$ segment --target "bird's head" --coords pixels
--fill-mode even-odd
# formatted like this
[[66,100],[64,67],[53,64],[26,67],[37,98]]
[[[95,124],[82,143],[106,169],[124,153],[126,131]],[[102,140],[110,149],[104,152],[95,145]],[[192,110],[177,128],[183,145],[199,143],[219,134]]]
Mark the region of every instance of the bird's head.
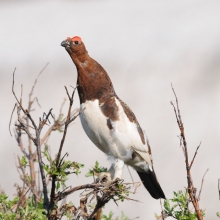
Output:
[[67,38],[66,40],[62,41],[61,46],[65,47],[65,48],[68,52],[71,56],[71,54],[82,55],[83,53],[87,53],[85,46],[82,41],[80,37],[76,36],[72,38],[68,37]]

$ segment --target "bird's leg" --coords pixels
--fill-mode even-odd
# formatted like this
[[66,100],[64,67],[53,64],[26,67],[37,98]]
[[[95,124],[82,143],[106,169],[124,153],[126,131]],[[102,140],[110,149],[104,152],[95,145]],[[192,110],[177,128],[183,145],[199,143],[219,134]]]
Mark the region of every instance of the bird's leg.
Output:
[[124,163],[123,161],[117,158],[115,158],[109,170],[107,171],[109,172],[103,172],[99,174],[99,179],[102,184],[107,185],[111,184],[111,182],[117,179],[121,179],[122,175],[122,174]]
[[112,168],[113,172],[110,174],[114,174],[110,177],[112,177],[112,180],[121,179],[122,177],[122,173],[124,165],[124,161],[121,160],[117,158],[113,163],[110,168],[110,171]]

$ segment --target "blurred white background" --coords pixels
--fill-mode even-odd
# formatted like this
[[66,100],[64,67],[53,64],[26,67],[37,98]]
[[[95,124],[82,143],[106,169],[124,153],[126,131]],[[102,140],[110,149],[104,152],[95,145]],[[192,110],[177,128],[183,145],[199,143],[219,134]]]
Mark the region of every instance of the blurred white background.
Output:
[[[153,153],[154,165],[160,183],[167,197],[171,198],[174,192],[187,186],[184,158],[177,136],[179,132],[170,100],[174,100],[170,84],[172,83],[178,96],[188,144],[190,160],[197,146],[202,143],[192,169],[194,184],[199,190],[202,177],[208,167],[210,169],[205,178],[200,204],[201,208],[206,210],[206,219],[216,219],[216,212],[220,210],[218,195],[217,181],[220,176],[219,170],[220,164],[220,116],[220,24],[219,1],[215,0],[176,1],[172,0],[158,1],[141,0],[137,1],[117,0],[108,1],[104,0],[24,1],[14,1],[6,0],[0,2],[0,76],[1,124],[0,183],[2,188],[12,196],[15,191],[14,182],[20,182],[14,163],[14,154],[21,154],[14,138],[10,136],[8,129],[9,120],[15,101],[11,91],[13,69],[17,67],[15,78],[15,91],[20,95],[20,84],[24,86],[23,102],[26,103],[29,92],[36,76],[46,63],[51,62],[39,79],[35,92],[42,107],[41,110],[37,105],[34,113],[35,121],[52,107],[54,113],[58,115],[60,105],[66,95],[64,86],[76,85],[76,69],[64,48],[59,45],[66,37],[80,36],[84,42],[91,57],[97,60],[109,73],[119,97],[129,105],[136,115],[142,127],[149,137]],[[84,163],[86,167],[81,176],[70,178],[68,185],[77,185],[92,181],[92,179],[85,179],[84,175],[97,159],[104,166],[109,166],[106,156],[94,146],[85,134],[78,118],[69,130],[63,152],[70,152],[69,159]],[[155,219],[154,214],[160,212],[159,201],[153,199],[142,185],[132,198],[140,200],[142,203],[127,201],[120,203],[118,208],[112,201],[105,209],[105,213],[113,210],[116,216],[123,212],[132,219],[139,215],[139,219]],[[53,156],[57,152],[62,134],[57,132],[52,135],[49,143],[52,149]],[[126,167],[123,172],[125,181],[131,181]],[[132,171],[135,181],[139,181],[138,175]],[[77,93],[74,106],[79,106]],[[78,198],[72,201],[78,206]],[[14,114],[13,124],[16,119]]]

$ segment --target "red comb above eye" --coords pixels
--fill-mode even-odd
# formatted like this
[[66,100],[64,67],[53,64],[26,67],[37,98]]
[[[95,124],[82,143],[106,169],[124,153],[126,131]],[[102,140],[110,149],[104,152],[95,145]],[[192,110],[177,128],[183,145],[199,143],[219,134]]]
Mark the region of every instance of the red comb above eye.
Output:
[[80,37],[78,36],[74,36],[72,39],[72,41],[77,41],[81,42],[82,41]]

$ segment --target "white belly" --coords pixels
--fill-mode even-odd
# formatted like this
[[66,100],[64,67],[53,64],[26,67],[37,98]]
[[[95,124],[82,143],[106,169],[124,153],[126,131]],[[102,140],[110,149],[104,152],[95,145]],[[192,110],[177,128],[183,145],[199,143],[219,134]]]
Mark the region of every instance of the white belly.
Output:
[[85,108],[81,115],[80,113],[80,118],[83,128],[87,135],[96,146],[105,153],[108,154],[110,153],[109,141],[110,137],[110,132],[106,124],[107,119],[106,118],[101,111],[99,105],[98,100],[94,101],[87,101],[79,106],[81,111]]
[[80,114],[81,123],[86,133],[93,143],[101,150],[105,153],[109,155],[120,159],[126,162],[130,161],[132,158],[132,152],[133,154],[132,146],[139,145],[143,145],[135,124],[129,121],[129,120],[125,114],[121,105],[116,98],[116,103],[119,108],[119,121],[112,122],[112,130],[107,125],[107,118],[102,112],[100,108],[98,100],[92,101],[87,101],[79,106],[81,110],[85,108],[82,114]]

